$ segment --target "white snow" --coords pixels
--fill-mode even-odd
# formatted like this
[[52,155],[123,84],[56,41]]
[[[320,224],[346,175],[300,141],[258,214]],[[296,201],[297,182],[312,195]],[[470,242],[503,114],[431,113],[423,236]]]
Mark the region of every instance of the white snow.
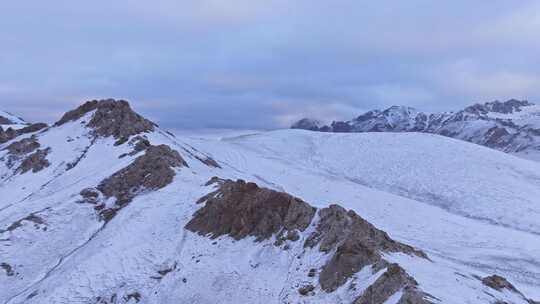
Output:
[[[79,203],[81,189],[95,186],[102,180],[130,163],[136,156],[119,159],[120,155],[131,150],[128,145],[114,146],[114,139],[102,139],[92,142],[87,129],[79,122],[72,122],[36,135],[43,148],[52,148],[48,158],[52,165],[37,174],[10,175],[10,168],[1,167],[0,175],[8,176],[0,181],[0,231],[16,221],[32,214],[42,217],[46,224],[36,226],[28,221],[15,230],[0,233],[0,261],[11,264],[18,275],[8,278],[0,268],[0,303],[95,303],[98,297],[126,302],[130,294],[140,293],[142,303],[350,303],[383,272],[373,273],[366,267],[334,293],[325,293],[317,286],[312,296],[300,296],[297,289],[307,284],[317,285],[317,278],[307,277],[308,269],[321,267],[328,258],[316,249],[304,250],[302,240],[291,244],[291,250],[274,247],[272,240],[256,243],[251,238],[235,241],[228,237],[213,240],[182,229],[200,205],[195,204],[198,198],[214,189],[203,185],[213,176],[254,181],[263,186],[289,192],[318,207],[338,203],[353,210],[397,240],[413,245],[427,252],[432,261],[400,255],[388,255],[387,259],[400,264],[419,282],[420,288],[446,303],[489,303],[494,300],[485,292],[492,292],[475,277],[497,273],[506,277],[528,296],[540,299],[540,227],[537,219],[540,207],[536,198],[540,196],[540,164],[524,160],[472,144],[428,134],[394,134],[376,133],[334,134],[289,130],[243,134],[235,137],[204,135],[173,137],[160,130],[146,135],[153,145],[167,144],[181,153],[190,167],[178,169],[174,182],[163,189],[138,196],[105,226],[98,219],[92,205]],[[220,162],[222,169],[208,167],[196,159],[209,156]],[[496,295],[512,303],[525,303],[522,299],[511,293]],[[67,172],[65,166],[83,156],[75,167]],[[399,297],[399,292],[386,302],[395,303]],[[165,275],[157,273],[166,269],[172,270]]]

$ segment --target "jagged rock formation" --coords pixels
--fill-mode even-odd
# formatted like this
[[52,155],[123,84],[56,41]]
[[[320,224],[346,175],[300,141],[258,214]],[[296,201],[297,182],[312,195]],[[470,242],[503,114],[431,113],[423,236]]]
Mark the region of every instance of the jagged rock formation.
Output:
[[[95,207],[106,221],[112,219],[119,209],[124,207],[138,194],[144,191],[157,190],[162,188],[171,183],[175,175],[174,168],[187,167],[187,164],[178,152],[165,145],[151,146],[147,149],[145,154],[139,157],[127,167],[117,172],[110,177],[102,181],[96,188],[107,198],[114,197],[116,200],[113,206],[108,207],[104,204]],[[98,195],[86,189],[81,192],[81,196],[88,199],[91,203]]]
[[23,174],[31,170],[35,173],[40,171],[49,166],[50,162],[46,158],[50,151],[50,148],[42,149],[37,149],[41,146],[34,135],[30,137],[22,139],[18,141],[13,142],[2,150],[7,150],[8,152],[6,156],[1,158],[6,161],[6,165],[9,169],[19,163],[19,166],[15,169],[15,173],[19,173]]
[[212,234],[213,239],[223,235],[228,235],[236,239],[241,239],[247,236],[254,236],[258,242],[269,238],[275,234],[282,231],[294,233],[296,230],[303,231],[308,227],[315,213],[315,209],[299,199],[287,194],[259,187],[253,183],[247,183],[240,180],[236,182],[226,180],[222,183],[217,197],[208,197],[205,206],[197,211],[193,218],[186,226],[187,230],[195,231],[203,235]]
[[0,144],[7,142],[19,136],[24,134],[33,133],[39,131],[48,127],[48,125],[44,123],[35,123],[19,129],[7,128],[5,131],[1,126],[0,129]]
[[[407,245],[394,241],[384,232],[379,230],[352,211],[348,211],[337,205],[318,210],[319,219],[315,231],[305,238],[304,248],[311,249],[318,245],[320,251],[330,255],[319,276],[319,283],[325,292],[332,292],[345,284],[347,280],[366,266],[372,265],[374,272],[386,268],[386,272],[353,303],[372,304],[383,303],[391,296],[400,290],[404,291],[400,303],[429,303],[427,296],[416,288],[418,284],[398,265],[386,262],[382,257],[383,252],[399,252],[427,259],[425,253]],[[185,228],[198,234],[215,238],[226,234],[237,240],[250,236],[255,237],[255,241],[261,241],[276,237],[275,245],[280,246],[284,240],[298,241],[302,232],[312,225],[317,209],[303,201],[288,194],[260,187],[250,182],[213,179],[208,184],[216,183],[220,188],[198,201],[206,205],[198,210]],[[308,295],[314,288],[310,284],[299,289],[299,294]]]
[[359,298],[354,301],[354,304],[382,304],[394,294],[402,290],[403,294],[397,303],[400,304],[423,304],[432,303],[428,300],[431,296],[422,292],[417,288],[418,284],[411,276],[409,276],[403,268],[396,264],[390,264],[386,266],[386,271],[371,285],[367,288]]
[[319,250],[328,254],[334,252],[332,257],[323,268],[320,277],[320,284],[325,291],[333,291],[344,284],[352,275],[368,265],[373,265],[382,261],[381,252],[400,252],[424,258],[428,258],[424,253],[410,246],[394,241],[384,232],[379,230],[352,211],[348,211],[337,205],[332,205],[319,211],[320,220],[314,233],[307,238],[304,246],[312,248],[319,244]]
[[540,151],[540,107],[526,101],[512,99],[505,102],[495,101],[482,104],[476,104],[454,113],[422,113],[411,107],[393,106],[385,110],[375,110],[367,112],[349,121],[336,121],[328,126],[322,126],[314,123],[309,119],[304,119],[294,124],[292,128],[326,132],[421,132],[437,134],[467,141],[507,152],[516,153],[528,150],[533,151]]
[[516,288],[509,282],[503,277],[496,275],[491,275],[493,276],[489,276],[482,279],[482,283],[487,286],[493,289],[500,291],[504,289],[505,289],[516,292]]
[[5,150],[7,150],[9,154],[18,156],[27,154],[34,151],[40,147],[40,143],[37,141],[35,137],[31,137],[29,138],[25,138],[19,141],[16,141],[12,143],[5,148]]
[[105,99],[107,100],[98,100],[88,101],[76,109],[65,113],[61,119],[54,126],[60,126],[70,121],[78,120],[88,113],[95,111],[86,125],[94,130],[96,136],[108,137],[112,136],[117,139],[124,142],[131,136],[146,132],[154,131],[155,124],[136,113],[132,110],[128,102],[123,100]]
[[34,174],[50,166],[50,162],[46,159],[50,151],[50,147],[45,149],[39,149],[33,153],[24,158],[21,164],[17,169],[16,172],[23,174],[31,170]]

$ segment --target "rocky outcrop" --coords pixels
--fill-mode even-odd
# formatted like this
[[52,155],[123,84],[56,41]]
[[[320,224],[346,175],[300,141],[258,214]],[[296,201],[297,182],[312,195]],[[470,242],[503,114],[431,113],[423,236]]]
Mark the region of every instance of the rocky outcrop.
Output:
[[482,282],[484,285],[496,290],[501,291],[505,289],[513,292],[517,292],[517,289],[509,282],[503,277],[496,275],[491,275],[493,276],[489,276],[482,279]]
[[65,113],[61,119],[54,126],[60,126],[68,122],[78,120],[88,113],[95,111],[86,125],[91,128],[96,136],[108,137],[112,136],[117,139],[125,141],[131,136],[146,132],[154,131],[155,124],[136,113],[132,110],[128,102],[123,100],[105,99],[107,100],[93,100],[85,103],[76,109]]
[[14,155],[18,156],[23,155],[30,153],[34,151],[40,147],[40,144],[35,137],[29,137],[12,143],[5,148],[8,152],[8,154]]
[[430,296],[424,293],[417,288],[418,284],[413,278],[406,273],[404,269],[397,264],[390,264],[386,267],[386,271],[371,285],[367,288],[359,298],[354,301],[354,304],[384,304],[391,296],[400,291],[403,293],[397,304],[428,304],[433,302],[428,300]]
[[323,268],[320,275],[320,284],[323,289],[330,292],[343,285],[351,276],[367,266],[375,264],[382,260],[381,252],[400,252],[424,258],[428,258],[424,253],[409,246],[392,240],[388,235],[360,217],[353,211],[348,211],[337,205],[332,205],[319,211],[320,220],[315,231],[306,239],[305,246],[312,248],[319,244],[319,251],[334,254]]
[[127,156],[133,156],[141,152],[147,150],[150,146],[151,148],[151,144],[147,138],[142,136],[136,136],[130,140],[128,144],[134,149],[131,152],[120,155],[119,159],[120,158],[123,158]]
[[27,126],[20,129],[7,128],[5,131],[1,126],[0,129],[0,144],[7,142],[19,136],[24,134],[33,133],[39,131],[48,127],[48,125],[43,123],[35,123],[37,124],[32,124]]
[[14,276],[15,274],[15,273],[12,266],[10,264],[3,262],[1,263],[0,264],[0,268],[4,270],[7,276]]
[[309,225],[315,213],[316,209],[299,199],[287,194],[259,187],[253,183],[247,183],[241,180],[235,182],[228,180],[221,183],[219,193],[211,197],[207,197],[205,206],[197,211],[192,220],[186,225],[186,229],[204,235],[211,235],[212,239],[224,235],[228,235],[238,240],[252,235],[258,242],[267,239],[278,233],[285,235],[286,232],[304,231]]
[[[382,269],[386,269],[385,273],[358,298],[355,303],[375,304],[384,302],[397,291],[403,291],[400,303],[422,304],[431,302],[427,300],[428,295],[417,289],[417,283],[398,265],[388,263],[383,257],[383,253],[398,252],[427,259],[427,255],[421,251],[393,240],[384,232],[379,230],[352,211],[348,211],[337,205],[318,210],[300,199],[285,193],[259,187],[255,184],[241,180],[235,181],[213,178],[207,185],[216,184],[218,189],[200,199],[197,203],[206,203],[194,215],[185,228],[193,232],[212,238],[227,235],[237,240],[253,236],[257,242],[275,237],[274,245],[280,246],[286,241],[294,242],[303,238],[305,250],[317,249],[326,254],[328,258],[319,275],[319,284],[324,291],[331,292],[344,285],[351,277],[362,269],[371,265],[374,273]],[[314,291],[313,285],[306,285],[297,291],[305,297]],[[312,268],[308,277],[316,277],[316,270]],[[307,235],[307,227],[314,225],[313,231]],[[319,219],[314,222],[316,213]]]
[[26,123],[23,119],[12,114],[8,112],[2,111],[0,109],[0,125],[11,125],[20,124],[18,125],[26,124]]
[[35,173],[40,171],[49,166],[50,164],[46,158],[51,148],[43,149],[37,149],[41,146],[34,135],[33,137],[26,138],[13,142],[2,150],[7,150],[7,154],[0,160],[5,160],[6,166],[11,169],[17,165],[19,166],[15,169],[15,173],[19,173],[23,174],[31,170]]
[[[503,292],[507,291],[515,294],[522,299],[527,302],[531,304],[538,304],[539,302],[529,299],[504,277],[497,275],[492,275],[487,277],[481,278],[482,284],[496,291]],[[495,303],[500,303],[499,301]]]
[[36,173],[50,166],[50,162],[47,160],[47,156],[50,152],[50,148],[45,149],[39,149],[33,153],[24,158],[20,166],[16,170],[17,173],[23,174],[30,171]]
[[[142,192],[161,189],[172,182],[176,173],[173,168],[187,167],[187,164],[178,152],[165,145],[151,146],[147,149],[145,154],[137,158],[129,165],[101,182],[96,188],[107,198],[114,197],[116,200],[113,206],[108,207],[102,204],[96,207],[103,219],[108,220],[112,219],[119,209],[125,207],[137,195]],[[90,191],[82,190],[81,195],[87,198],[93,195]]]

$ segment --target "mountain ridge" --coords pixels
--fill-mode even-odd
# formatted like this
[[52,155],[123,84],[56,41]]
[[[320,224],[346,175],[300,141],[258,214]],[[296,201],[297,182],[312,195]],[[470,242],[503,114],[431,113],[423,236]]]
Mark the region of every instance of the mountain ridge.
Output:
[[[334,162],[336,154],[347,167],[349,161],[332,141],[343,139],[336,135],[287,130],[216,140],[176,138],[135,112],[126,101],[108,99],[86,103],[65,115],[53,126],[26,133],[20,133],[0,145],[0,285],[9,287],[0,290],[0,301],[4,303],[63,303],[77,301],[85,303],[254,303],[269,302],[290,303],[359,303],[366,304],[401,303],[461,303],[474,300],[478,303],[535,303],[525,296],[533,276],[519,272],[524,266],[503,265],[514,271],[468,265],[471,259],[492,265],[496,259],[472,253],[459,243],[472,238],[479,247],[490,240],[476,241],[483,238],[485,226],[499,235],[517,235],[530,241],[536,237],[498,225],[490,225],[414,200],[416,181],[394,180],[395,186],[414,195],[409,198],[392,193],[374,181],[387,178],[367,167],[354,170],[355,174],[380,175],[361,184],[356,175],[344,176]],[[440,250],[432,236],[419,239],[426,230],[410,216],[419,211],[428,215],[444,229],[461,236],[463,227],[476,231],[468,238],[442,238],[473,257],[468,258]],[[492,194],[501,199],[508,186],[527,178],[527,183],[534,183],[536,175],[523,162],[516,162],[494,150],[484,165],[494,170],[498,165],[517,171],[506,184],[500,179],[494,180],[503,190]],[[510,249],[520,244],[519,237],[507,237],[502,252],[488,252],[496,257],[522,259],[536,250],[532,240],[522,256]],[[325,163],[316,157],[305,157],[304,147],[324,149],[332,147]],[[464,149],[476,158],[476,146],[457,142],[445,142],[451,153]],[[425,143],[413,137],[404,138],[412,145],[428,146],[440,140],[425,136]],[[392,159],[395,152],[389,150],[382,144],[369,146]],[[439,192],[437,185],[425,183],[429,191]],[[377,138],[366,137],[360,140],[368,144]],[[511,284],[501,274],[513,274]],[[456,183],[455,187],[469,193],[463,184]],[[529,272],[535,274],[536,268],[529,266]],[[508,220],[513,220],[514,213],[508,213]],[[350,151],[362,157],[362,151]],[[456,203],[448,193],[449,203]],[[396,170],[408,171],[390,164]],[[400,216],[406,210],[417,210]],[[519,281],[515,273],[525,277]]]
[[383,110],[372,110],[360,115],[350,121],[335,121],[328,125],[313,124],[311,119],[305,118],[293,124],[290,128],[326,132],[343,132],[347,133],[366,132],[419,132],[436,134],[471,142],[509,153],[514,153],[527,157],[536,158],[540,156],[540,107],[525,100],[510,99],[504,102],[497,101],[473,105],[456,112],[427,113],[419,111],[413,108],[404,106],[393,106]]

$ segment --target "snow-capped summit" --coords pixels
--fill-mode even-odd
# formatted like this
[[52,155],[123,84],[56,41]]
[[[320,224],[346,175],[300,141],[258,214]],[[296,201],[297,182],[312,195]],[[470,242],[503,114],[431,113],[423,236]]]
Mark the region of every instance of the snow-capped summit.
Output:
[[420,132],[437,134],[467,141],[510,153],[514,153],[527,158],[540,159],[540,107],[527,101],[511,99],[505,102],[497,101],[474,105],[457,112],[428,113],[420,112],[413,108],[400,106],[393,106],[385,110],[375,110],[367,112],[350,121],[334,122],[329,126],[320,126],[309,130],[329,132]]

